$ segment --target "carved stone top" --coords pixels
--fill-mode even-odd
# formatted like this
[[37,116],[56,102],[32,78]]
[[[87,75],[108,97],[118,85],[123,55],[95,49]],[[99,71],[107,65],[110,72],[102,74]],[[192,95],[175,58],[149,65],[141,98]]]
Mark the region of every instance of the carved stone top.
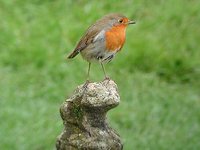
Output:
[[122,146],[120,138],[118,134],[111,128],[109,126],[106,120],[106,115],[107,111],[117,106],[120,102],[120,98],[117,89],[117,85],[111,80],[106,80],[99,83],[89,83],[86,88],[82,85],[78,86],[70,98],[65,101],[60,108],[60,112],[65,128],[64,130],[58,138],[56,145],[58,150],[79,149],[85,149],[89,150],[96,149],[94,150],[106,149],[121,150]]

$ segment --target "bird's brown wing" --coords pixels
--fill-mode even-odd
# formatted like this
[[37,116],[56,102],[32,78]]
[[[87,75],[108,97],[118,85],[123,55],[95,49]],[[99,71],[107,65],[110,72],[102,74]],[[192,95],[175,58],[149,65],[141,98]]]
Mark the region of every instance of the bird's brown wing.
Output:
[[94,41],[93,40],[100,31],[93,25],[94,26],[92,26],[89,28],[88,29],[83,37],[81,38],[76,47],[73,51],[68,57],[69,59],[74,58],[77,54],[83,50],[90,44]]

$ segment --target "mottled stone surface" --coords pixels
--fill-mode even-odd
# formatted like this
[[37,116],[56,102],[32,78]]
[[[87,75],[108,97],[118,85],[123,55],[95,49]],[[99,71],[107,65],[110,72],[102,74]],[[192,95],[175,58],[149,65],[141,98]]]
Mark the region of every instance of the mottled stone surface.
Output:
[[107,111],[117,106],[120,102],[120,98],[117,89],[117,85],[111,80],[106,80],[99,83],[89,83],[86,89],[83,85],[77,87],[72,96],[63,103],[60,109],[60,113],[63,120],[64,128],[63,132],[59,136],[57,140],[56,145],[57,150],[121,150],[123,147],[119,136],[108,124],[106,119],[106,115]]

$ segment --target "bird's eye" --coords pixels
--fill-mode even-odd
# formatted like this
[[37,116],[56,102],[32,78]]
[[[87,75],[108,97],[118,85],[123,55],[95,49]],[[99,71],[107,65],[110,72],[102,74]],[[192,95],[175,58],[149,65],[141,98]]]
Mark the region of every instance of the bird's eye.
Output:
[[123,19],[121,19],[117,22],[122,23],[123,23]]

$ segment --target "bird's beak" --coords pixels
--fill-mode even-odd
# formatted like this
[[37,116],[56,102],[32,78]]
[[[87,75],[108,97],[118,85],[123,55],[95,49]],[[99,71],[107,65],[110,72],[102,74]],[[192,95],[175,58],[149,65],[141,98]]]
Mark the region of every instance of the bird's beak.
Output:
[[128,23],[129,24],[136,24],[136,22],[134,21],[129,20]]

